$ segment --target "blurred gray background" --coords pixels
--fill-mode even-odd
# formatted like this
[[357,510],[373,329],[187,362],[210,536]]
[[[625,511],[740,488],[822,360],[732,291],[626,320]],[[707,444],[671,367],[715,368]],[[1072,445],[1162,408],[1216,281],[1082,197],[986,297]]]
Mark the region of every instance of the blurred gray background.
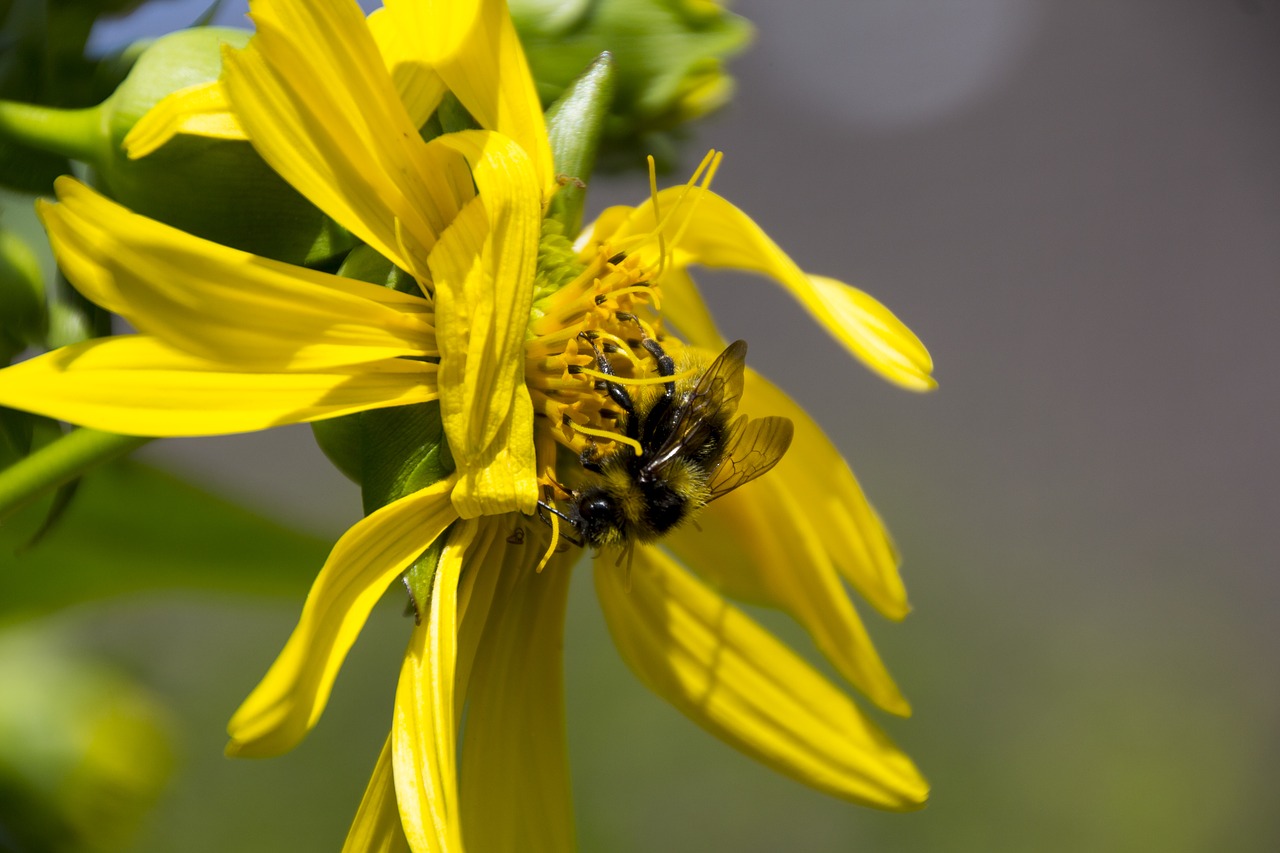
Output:
[[[754,364],[801,400],[841,445],[900,544],[915,613],[899,626],[868,615],[873,635],[916,710],[913,720],[886,722],[935,785],[931,805],[918,815],[885,815],[849,806],[775,776],[714,741],[638,686],[612,651],[585,572],[576,580],[566,643],[571,736],[581,843],[585,851],[892,851],[1279,850],[1280,702],[1277,553],[1276,338],[1280,293],[1280,3],[1267,0],[832,0],[787,4],[742,0],[734,8],[758,25],[757,46],[734,65],[740,92],[731,109],[700,128],[686,160],[713,146],[728,153],[715,189],[750,213],[805,269],[842,278],[878,296],[918,333],[934,354],[941,390],[924,397],[893,389],[854,364],[779,291],[749,277],[707,276],[709,297],[727,335],[750,340]],[[182,733],[182,768],[138,846],[141,851],[337,850],[388,726],[395,671],[410,628],[391,599],[378,611],[344,671],[322,724],[295,754],[261,763],[222,759],[223,724],[278,651],[301,606],[298,600],[253,602],[166,596],[71,613],[81,632],[175,706]],[[358,491],[324,463],[304,428],[257,435],[159,443],[144,454],[276,516],[333,537],[359,516]],[[180,26],[195,15],[179,2],[131,21],[128,36]],[[592,206],[643,199],[642,181],[597,181]],[[806,654],[808,642],[783,620],[764,617]],[[243,8],[230,4],[219,20],[237,22]]]

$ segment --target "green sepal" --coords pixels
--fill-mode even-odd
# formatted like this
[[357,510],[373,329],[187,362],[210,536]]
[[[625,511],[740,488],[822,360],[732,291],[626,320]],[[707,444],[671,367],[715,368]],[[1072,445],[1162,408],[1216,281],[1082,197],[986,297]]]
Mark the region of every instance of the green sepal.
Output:
[[423,294],[415,279],[407,272],[396,266],[369,246],[362,244],[357,246],[348,253],[336,273],[341,276],[379,285],[404,293],[419,296]]
[[79,293],[59,270],[53,277],[47,300],[48,312],[48,323],[45,345],[50,349],[66,346],[90,339],[111,334],[111,318],[109,313]]
[[359,419],[359,413],[310,422],[313,435],[318,446],[333,465],[345,476],[358,485],[362,484],[363,474],[360,444],[362,434]]
[[[438,402],[433,402],[369,411],[313,423],[313,432],[322,450],[346,476],[361,485],[365,514],[440,480],[455,469],[443,430]],[[349,253],[338,271],[339,275],[376,284],[403,292],[422,295],[415,279],[367,246],[361,245]]]
[[429,609],[434,576],[438,568],[439,561],[452,529],[452,525],[434,541],[403,575],[402,579],[409,596],[407,613],[412,614],[416,623],[421,624],[426,617]]
[[568,234],[577,234],[581,227],[587,185],[593,172],[602,135],[615,90],[615,72],[612,54],[603,51],[549,109],[546,116],[548,134],[556,172],[563,184],[551,203],[548,217],[560,221]]
[[366,515],[398,499],[437,482],[452,473],[455,467],[443,430],[439,402],[434,401],[360,413],[362,461],[362,499]]

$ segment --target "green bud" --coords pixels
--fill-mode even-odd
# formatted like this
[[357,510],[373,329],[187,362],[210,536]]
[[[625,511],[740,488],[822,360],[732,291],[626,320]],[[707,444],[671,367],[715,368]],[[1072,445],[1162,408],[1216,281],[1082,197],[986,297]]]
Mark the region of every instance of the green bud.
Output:
[[94,108],[66,110],[0,101],[0,136],[85,162],[92,167],[97,188],[133,210],[203,238],[268,257],[299,264],[319,264],[351,248],[355,240],[290,187],[258,155],[248,142],[180,134],[149,156],[131,161],[123,149],[122,141],[139,119],[168,94],[183,88],[216,80],[221,72],[222,46],[244,47],[252,33],[237,29],[206,27],[175,32],[155,40],[141,52],[126,78],[111,96]]
[[122,141],[139,119],[166,95],[181,88],[215,80],[221,73],[221,45],[244,47],[252,34],[241,30],[209,27],[176,32],[160,38],[145,50],[117,91],[102,104],[102,120],[108,137],[107,156],[94,166],[104,191],[134,210],[205,238],[261,255],[293,263],[318,263],[351,248],[355,240],[295,191],[260,158],[248,142],[180,135],[147,157],[131,161],[124,153]]
[[592,59],[607,50],[615,57],[616,93],[604,132],[605,165],[634,167],[642,163],[644,154],[652,153],[663,167],[673,154],[673,146],[684,125],[724,105],[733,93],[733,83],[722,63],[745,48],[752,38],[751,24],[711,0],[571,0],[510,0],[510,8],[545,105],[559,97]]
[[24,348],[43,342],[47,320],[44,304],[43,276],[35,253],[22,238],[9,231],[0,231],[0,366],[7,363]]

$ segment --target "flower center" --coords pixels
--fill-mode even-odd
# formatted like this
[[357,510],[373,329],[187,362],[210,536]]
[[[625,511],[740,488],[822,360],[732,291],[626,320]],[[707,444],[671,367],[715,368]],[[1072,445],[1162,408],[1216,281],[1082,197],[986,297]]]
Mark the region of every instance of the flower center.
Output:
[[645,341],[661,341],[663,348],[675,343],[663,336],[659,288],[646,267],[622,253],[613,253],[608,245],[599,247],[595,256],[574,278],[535,304],[526,345],[526,381],[538,416],[539,469],[554,468],[554,446],[547,443],[547,438],[579,455],[586,451],[606,456],[618,449],[618,444],[628,444],[638,451],[637,443],[623,434],[624,411],[608,390],[607,382],[631,387],[641,394],[646,386],[658,388],[670,379],[660,376],[657,358],[644,345]]

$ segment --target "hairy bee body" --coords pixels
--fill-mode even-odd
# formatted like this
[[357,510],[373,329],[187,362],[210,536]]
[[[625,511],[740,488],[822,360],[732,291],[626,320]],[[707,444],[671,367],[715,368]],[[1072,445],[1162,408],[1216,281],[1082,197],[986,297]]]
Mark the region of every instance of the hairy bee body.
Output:
[[[640,453],[626,443],[602,459],[583,453],[580,487],[573,490],[565,517],[586,544],[596,547],[653,542],[692,517],[709,502],[773,468],[789,445],[793,427],[787,418],[734,419],[743,384],[746,342],[734,342],[706,368],[692,350],[679,372],[687,378],[675,380],[676,366],[655,342],[646,340],[645,347],[658,361],[662,375],[674,377],[662,386],[650,386],[632,397],[621,383],[602,383],[623,412],[617,425],[639,444]],[[598,366],[606,375],[612,372],[606,356],[597,351]]]

